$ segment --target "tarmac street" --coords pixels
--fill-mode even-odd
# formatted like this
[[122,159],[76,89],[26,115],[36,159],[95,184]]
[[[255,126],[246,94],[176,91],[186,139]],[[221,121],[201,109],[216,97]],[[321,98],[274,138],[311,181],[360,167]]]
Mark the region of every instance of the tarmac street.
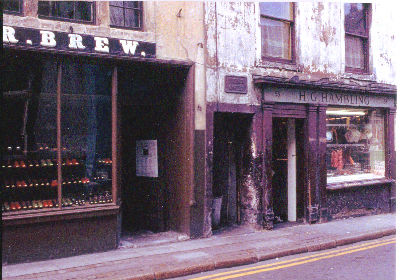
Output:
[[[206,272],[216,273],[219,269],[231,268],[246,265],[264,265],[264,261],[280,261],[286,257],[298,259],[287,263],[278,264],[289,273],[292,269],[301,267],[308,271],[314,269],[306,266],[332,262],[332,260],[343,260],[347,257],[376,250],[385,250],[394,244],[396,229],[396,215],[392,213],[337,220],[319,224],[297,224],[287,227],[278,226],[272,230],[266,230],[256,231],[247,227],[238,227],[222,232],[216,232],[212,237],[190,240],[179,234],[164,233],[141,240],[132,239],[116,250],[106,252],[31,263],[13,264],[2,264],[2,279],[19,280],[38,279],[42,280],[55,279],[59,280],[74,279],[110,279],[114,280],[123,279],[127,280],[142,279],[167,279],[181,277],[188,279],[197,273]],[[387,245],[376,246],[383,237],[388,237]],[[355,263],[364,259],[374,259],[374,257],[361,257],[354,259]],[[367,241],[372,243],[363,247],[355,243]],[[277,273],[284,270],[274,269],[269,273]],[[352,249],[345,249],[346,245],[356,246]],[[249,279],[259,279],[248,274]],[[336,250],[336,254],[324,250]],[[292,276],[284,279],[300,279]],[[314,253],[317,255],[304,255],[300,254]],[[390,255],[394,253],[389,250],[386,254]],[[339,279],[335,278],[315,278],[318,279]],[[377,255],[386,253],[377,251]],[[378,279],[391,279],[389,278],[374,278]]]
[[396,244],[395,236],[388,236],[377,240],[361,242],[318,252],[313,252],[273,259],[255,264],[212,271],[183,277],[173,278],[173,280],[216,280],[239,279],[245,280],[262,279],[294,279],[298,280],[337,279],[349,280],[360,279],[366,280],[387,279],[385,280],[395,279],[396,254],[395,250]]

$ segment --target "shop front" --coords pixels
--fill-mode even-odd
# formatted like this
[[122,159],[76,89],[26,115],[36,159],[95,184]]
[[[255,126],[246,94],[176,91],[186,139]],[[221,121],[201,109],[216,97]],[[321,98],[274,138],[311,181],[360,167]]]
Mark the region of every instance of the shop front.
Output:
[[191,67],[191,62],[164,61],[156,59],[156,43],[140,42],[93,36],[6,26],[3,28],[4,60],[3,71],[4,75],[2,111],[2,220],[3,226],[2,249],[2,264],[42,260],[103,251],[117,248],[121,235],[140,230],[162,231],[173,230],[190,234],[189,202],[192,188],[191,182],[192,146],[190,141],[193,128],[193,121],[191,112],[193,95]]
[[264,215],[267,224],[277,220],[282,221],[294,221],[303,219],[309,222],[325,221],[332,219],[360,215],[387,213],[394,209],[395,198],[394,116],[396,109],[395,87],[377,83],[361,85],[340,83],[321,80],[316,82],[302,81],[298,79],[279,79],[272,77],[257,77],[253,78],[256,85],[260,85],[263,92],[263,111],[265,136],[266,175],[267,179]]

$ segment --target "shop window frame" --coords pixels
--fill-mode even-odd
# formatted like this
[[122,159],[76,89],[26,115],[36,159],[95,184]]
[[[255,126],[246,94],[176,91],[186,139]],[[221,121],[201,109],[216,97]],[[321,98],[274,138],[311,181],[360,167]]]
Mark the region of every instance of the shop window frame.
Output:
[[[388,125],[387,115],[387,111],[383,108],[350,107],[332,106],[327,107],[327,112],[331,110],[358,110],[371,111],[375,109],[380,115],[383,127],[383,131],[381,133],[384,139],[381,139],[381,141],[384,146],[382,150],[379,151],[383,153],[384,158],[383,162],[384,164],[383,169],[378,171],[383,172],[382,174],[375,173],[376,176],[368,176],[371,178],[362,178],[365,177],[369,177],[364,174],[370,174],[373,169],[371,166],[371,161],[369,160],[367,165],[368,165],[371,171],[362,173],[360,179],[356,179],[346,178],[346,175],[340,175],[338,180],[329,181],[328,170],[326,172],[327,186],[334,189],[341,185],[341,187],[346,186],[350,187],[353,186],[358,186],[368,184],[372,182],[384,182],[388,181],[388,168],[389,160],[387,152],[389,148],[388,143],[387,125]],[[334,151],[336,146],[340,148],[340,144],[347,149],[354,144],[349,143],[339,144],[330,143],[330,141],[334,141],[335,138],[332,132],[329,137],[328,138],[328,134],[332,131],[328,128],[336,125],[328,123],[328,119],[330,115],[336,115],[327,113],[326,130],[327,134],[326,138],[327,146],[326,144],[327,161],[327,165],[331,166],[332,162],[330,158],[329,160],[328,154],[332,148]],[[370,123],[361,124],[364,126],[368,125]],[[349,135],[356,138],[357,138],[357,135]],[[371,157],[371,152],[367,154]],[[370,143],[366,145],[374,145]],[[362,143],[356,145],[360,146]],[[375,121],[379,121],[377,118]],[[373,171],[377,172],[378,170]]]
[[[110,17],[110,27],[122,29],[139,30],[139,31],[143,29],[143,1],[109,1]],[[126,10],[139,11],[139,24],[140,25],[131,27],[132,26],[126,26]],[[112,8],[121,9],[122,7],[123,13],[123,20],[124,24],[123,25],[113,24],[111,18],[111,10]],[[138,8],[126,6],[125,2],[135,2],[138,4]],[[112,2],[123,2],[123,6],[121,6],[113,5]]]
[[[55,20],[60,21],[73,22],[85,24],[95,24],[96,16],[96,5],[95,1],[38,1],[38,17],[44,19]],[[90,3],[91,5],[91,20],[89,21],[76,19],[76,18],[72,19],[54,15],[53,11],[54,7],[51,5],[53,4],[57,6],[62,2],[66,2],[73,3],[74,5],[74,12],[76,9],[76,4],[79,2],[83,2]],[[49,13],[48,15],[44,15],[39,13],[41,3],[47,3],[50,5],[49,8]],[[75,11],[73,15],[76,15]]]
[[363,68],[357,68],[348,66],[346,61],[348,53],[347,54],[345,46],[345,72],[357,74],[369,74],[369,50],[370,38],[369,34],[370,30],[370,20],[369,20],[371,12],[370,11],[370,4],[362,3],[344,3],[344,5],[359,4],[363,4],[363,14],[365,29],[365,34],[358,34],[354,32],[350,32],[346,25],[346,19],[344,19],[345,41],[346,46],[348,39],[357,39],[361,40],[362,44],[362,50],[361,50],[363,54],[364,62]]
[[[22,15],[23,11],[23,0],[4,0],[2,3],[3,13],[5,14],[18,15]],[[9,10],[5,10],[5,2],[17,3],[18,5],[18,11]]]
[[[292,2],[288,2],[292,5],[290,7],[293,17],[291,20],[281,18],[268,15],[269,14],[263,14],[261,11],[261,6],[260,9],[260,20],[265,19],[273,20],[274,21],[279,22],[283,22],[289,25],[290,34],[286,39],[290,40],[289,46],[290,48],[290,54],[291,58],[289,59],[272,56],[266,55],[263,54],[263,51],[262,46],[265,39],[261,34],[261,56],[263,61],[283,63],[291,64],[295,64],[296,59],[295,54],[296,56],[295,49],[295,28],[296,12],[295,14],[296,8],[296,3]],[[286,2],[281,2],[284,3],[288,3]],[[261,2],[260,5],[262,4]],[[261,33],[262,35],[262,30]]]
[[[61,98],[62,92],[62,70],[65,60],[61,58],[53,60],[56,64],[56,91],[55,95],[56,111],[56,124],[57,133],[55,141],[56,141],[57,151],[54,163],[56,169],[57,185],[57,194],[58,206],[34,210],[3,211],[3,220],[10,221],[23,218],[27,215],[31,216],[33,214],[36,216],[52,218],[60,214],[77,215],[88,215],[81,213],[94,211],[100,213],[99,211],[114,211],[115,207],[119,207],[117,204],[117,186],[118,182],[117,173],[117,159],[118,155],[117,148],[117,118],[116,114],[117,110],[117,66],[110,64],[111,78],[111,94],[110,92],[111,106],[111,158],[112,162],[111,167],[111,191],[112,201],[104,203],[91,204],[87,201],[85,205],[81,205],[78,207],[67,207],[62,205],[62,201],[64,197],[63,184],[65,177],[63,170],[64,162],[62,154],[62,142],[61,137],[62,119],[61,108],[62,102]],[[12,91],[9,93],[18,93],[19,98],[29,98],[32,94],[31,89]],[[85,60],[83,63],[99,63],[95,60]],[[82,63],[81,59],[76,60],[72,58],[77,64]],[[72,59],[70,57],[64,59]]]

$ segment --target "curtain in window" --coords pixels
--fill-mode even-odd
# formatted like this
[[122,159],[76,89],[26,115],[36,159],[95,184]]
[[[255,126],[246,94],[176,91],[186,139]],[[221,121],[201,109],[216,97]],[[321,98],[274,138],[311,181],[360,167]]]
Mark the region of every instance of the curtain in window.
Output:
[[274,57],[291,60],[291,43],[290,24],[286,22],[273,20],[271,19],[261,18],[263,44],[262,49],[262,55],[266,56]]
[[350,36],[346,36],[345,45],[345,49],[346,59],[345,63],[347,67],[360,69],[364,69],[365,67],[365,56],[363,51],[364,49],[363,45],[363,41],[361,38]]

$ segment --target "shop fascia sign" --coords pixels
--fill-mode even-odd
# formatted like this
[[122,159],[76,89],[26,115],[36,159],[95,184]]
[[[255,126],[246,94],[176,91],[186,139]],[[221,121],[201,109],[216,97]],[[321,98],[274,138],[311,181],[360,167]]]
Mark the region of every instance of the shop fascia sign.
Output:
[[355,93],[311,90],[296,89],[272,87],[264,88],[264,100],[272,102],[280,102],[303,103],[320,104],[335,105],[354,106],[377,107],[395,107],[395,102],[394,97],[388,96],[373,95],[366,93]]
[[10,45],[25,47],[74,52],[96,54],[138,57],[155,58],[156,54],[156,43],[142,42],[132,40],[120,39],[97,36],[86,35],[71,33],[59,32],[18,27],[3,26],[3,43],[5,46]]

